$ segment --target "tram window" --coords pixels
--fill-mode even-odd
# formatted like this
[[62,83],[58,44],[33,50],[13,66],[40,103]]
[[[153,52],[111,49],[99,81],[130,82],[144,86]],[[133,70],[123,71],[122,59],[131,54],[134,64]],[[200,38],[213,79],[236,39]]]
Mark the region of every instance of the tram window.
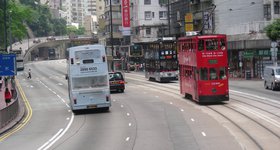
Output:
[[217,70],[214,68],[210,68],[210,72],[209,70],[210,74],[210,80],[217,80],[218,78],[217,74]]
[[217,50],[218,48],[218,40],[216,39],[207,39],[206,42],[206,49],[209,50]]
[[225,44],[225,39],[221,39],[220,43],[221,49],[221,50],[225,50],[226,42]]
[[223,80],[227,78],[226,76],[226,72],[224,67],[222,68],[220,68],[219,76],[221,80],[222,78]]
[[204,50],[204,40],[199,40],[198,43],[198,49],[199,51]]
[[206,68],[201,68],[200,71],[200,80],[208,80],[208,69]]

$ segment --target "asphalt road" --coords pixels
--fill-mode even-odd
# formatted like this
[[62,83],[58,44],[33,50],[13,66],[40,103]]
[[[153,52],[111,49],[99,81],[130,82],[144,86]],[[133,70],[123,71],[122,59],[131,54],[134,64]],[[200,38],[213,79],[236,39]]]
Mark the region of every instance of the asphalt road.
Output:
[[[233,150],[242,149],[242,145],[236,139],[225,126],[203,111],[196,103],[188,101],[180,96],[174,96],[171,92],[179,92],[178,82],[163,84],[151,83],[146,80],[142,74],[133,73],[129,73],[125,75],[127,83],[125,93],[112,93],[112,106],[109,112],[97,111],[85,111],[79,114],[73,115],[69,107],[67,84],[65,79],[66,65],[65,60],[58,60],[54,61],[48,61],[36,62],[26,65],[26,70],[32,68],[32,80],[26,79],[27,74],[23,73],[17,76],[24,93],[32,108],[32,117],[23,128],[0,143],[0,149],[18,150],[45,149],[73,150],[82,149],[113,150],[179,150],[194,149]],[[279,97],[279,92],[266,90],[258,85],[262,85],[260,81],[230,81],[231,90],[236,90],[258,94],[262,92],[266,95],[275,98]],[[163,90],[155,88],[160,86]]]

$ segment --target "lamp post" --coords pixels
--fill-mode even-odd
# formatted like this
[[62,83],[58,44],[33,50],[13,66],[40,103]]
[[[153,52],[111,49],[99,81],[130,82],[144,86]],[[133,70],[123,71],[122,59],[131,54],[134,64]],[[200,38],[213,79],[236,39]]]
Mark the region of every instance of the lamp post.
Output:
[[170,25],[171,27],[170,16],[170,0],[168,0],[168,5],[167,3],[168,9],[168,13],[167,11],[168,17],[168,35],[170,38],[171,33],[171,29]]
[[9,53],[11,50],[12,52],[12,43],[13,45],[12,38],[12,28],[11,30],[12,26],[11,22],[12,18],[12,11],[9,11],[9,26],[10,24],[9,29],[9,39],[10,49],[6,51]]

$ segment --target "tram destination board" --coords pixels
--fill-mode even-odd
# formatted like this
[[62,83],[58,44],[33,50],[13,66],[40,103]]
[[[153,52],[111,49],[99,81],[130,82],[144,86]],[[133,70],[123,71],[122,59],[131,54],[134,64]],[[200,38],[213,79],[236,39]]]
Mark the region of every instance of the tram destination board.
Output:
[[17,74],[16,69],[16,54],[0,54],[0,76],[13,76]]

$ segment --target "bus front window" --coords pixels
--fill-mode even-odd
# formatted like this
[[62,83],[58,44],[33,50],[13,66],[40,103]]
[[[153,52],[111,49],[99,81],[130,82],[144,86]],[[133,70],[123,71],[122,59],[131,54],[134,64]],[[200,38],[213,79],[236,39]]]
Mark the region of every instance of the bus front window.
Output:
[[210,68],[210,72],[209,70],[210,74],[209,78],[210,76],[210,80],[217,80],[218,78],[217,74],[217,70],[214,68]]

